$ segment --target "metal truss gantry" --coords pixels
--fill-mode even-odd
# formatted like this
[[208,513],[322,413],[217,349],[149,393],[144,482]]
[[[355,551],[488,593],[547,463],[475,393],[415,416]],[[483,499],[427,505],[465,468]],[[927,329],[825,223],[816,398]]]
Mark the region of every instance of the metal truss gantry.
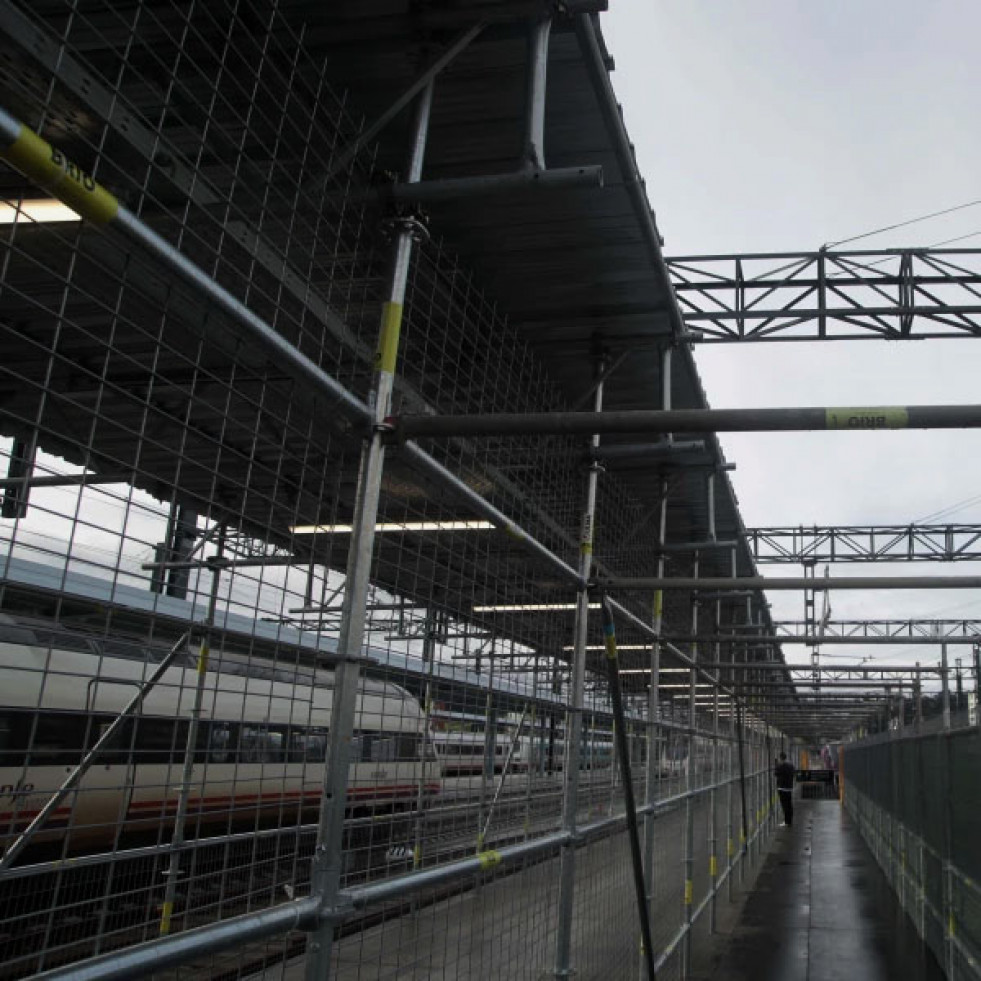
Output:
[[667,261],[692,342],[704,342],[881,339],[894,340],[981,337],[981,250],[910,248],[885,250],[833,251],[822,249],[810,252],[671,257]]
[[981,559],[981,524],[921,524],[911,523],[907,525],[762,527],[746,529],[746,538],[756,562],[803,564],[817,562],[972,561]]

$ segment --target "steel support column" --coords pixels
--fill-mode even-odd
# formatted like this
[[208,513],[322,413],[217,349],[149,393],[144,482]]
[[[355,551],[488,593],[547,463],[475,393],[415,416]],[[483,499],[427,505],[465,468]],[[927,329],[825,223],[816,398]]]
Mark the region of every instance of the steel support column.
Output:
[[[692,917],[694,897],[694,812],[695,804],[692,795],[694,789],[697,716],[696,696],[698,651],[697,643],[691,645],[692,666],[689,673],[688,721],[686,783],[684,847],[684,886],[682,916],[682,925],[686,932],[681,948],[681,958],[680,975],[683,980],[690,975],[692,959]],[[697,594],[692,596],[691,613],[692,635],[698,635],[699,600]],[[692,575],[697,580],[699,569],[699,556],[696,552],[693,558]]]
[[[383,304],[372,396],[374,428],[363,449],[352,526],[347,575],[337,646],[338,653],[343,659],[335,670],[335,684],[318,835],[311,876],[311,895],[318,896],[324,909],[335,907],[340,889],[343,864],[343,827],[347,796],[347,783],[364,637],[368,589],[385,451],[383,423],[390,411],[402,317],[414,231],[411,225],[402,225],[396,234],[387,301]],[[324,917],[310,936],[304,972],[307,981],[325,981],[330,976],[334,923]],[[419,96],[408,166],[409,181],[419,181],[428,130],[433,92],[431,81]]]
[[[589,597],[586,586],[592,570],[594,531],[599,464],[590,464],[587,474],[585,499],[581,522],[579,571],[580,583],[577,598],[569,708],[567,712],[562,829],[572,837],[576,834],[580,771],[579,762],[582,726],[588,629]],[[561,850],[555,968],[556,978],[572,977],[571,952],[575,882],[576,845],[571,839]],[[602,411],[604,386],[601,381],[594,393],[594,409],[598,414]],[[599,436],[592,435],[589,443],[594,450],[599,444]],[[598,372],[602,376],[602,364]]]

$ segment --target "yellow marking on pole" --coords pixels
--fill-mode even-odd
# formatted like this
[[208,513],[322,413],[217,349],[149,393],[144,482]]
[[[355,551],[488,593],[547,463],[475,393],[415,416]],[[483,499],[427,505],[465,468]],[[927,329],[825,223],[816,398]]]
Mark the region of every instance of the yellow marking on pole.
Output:
[[493,868],[501,862],[501,857],[498,851],[492,850],[482,851],[477,857],[481,869],[485,871]]
[[0,149],[0,156],[26,176],[56,197],[84,218],[98,224],[105,224],[117,216],[119,205],[117,199],[60,151],[22,124],[19,135],[10,146]]
[[507,524],[504,528],[505,533],[514,540],[521,541],[526,537],[524,531],[515,525],[511,524]]
[[735,852],[734,843],[733,839],[731,837],[727,839],[727,854],[729,858],[733,857]]
[[711,877],[716,877],[718,869],[717,860],[716,855],[711,855],[709,861],[709,872]]
[[686,879],[684,889],[684,905],[691,905],[693,901],[693,881],[689,879]]
[[593,545],[591,541],[583,541],[580,546],[580,551],[581,555],[591,555],[593,551]]
[[613,661],[617,661],[617,648],[615,635],[611,633],[606,635],[605,640],[606,655],[609,660]]
[[661,618],[663,609],[663,590],[657,590],[654,595],[654,615],[655,619]]
[[420,845],[415,845],[413,849],[413,867],[418,868],[421,863],[422,853]]
[[954,938],[955,934],[955,919],[953,911],[951,911],[948,916],[948,937]]
[[375,371],[394,374],[396,366],[403,310],[403,304],[390,301],[382,303],[382,313],[378,349],[375,356]]
[[207,641],[205,641],[200,645],[199,656],[197,662],[197,671],[199,675],[206,673],[210,651]]
[[160,926],[159,932],[161,936],[168,935],[170,931],[171,920],[173,909],[173,903],[170,901],[165,901],[162,906]]
[[740,844],[743,845],[746,843],[746,836],[744,831],[741,831],[739,836],[740,840]]
[[839,408],[826,410],[826,428],[830,430],[867,430],[908,428],[909,416],[907,409],[891,407],[865,407],[863,408]]

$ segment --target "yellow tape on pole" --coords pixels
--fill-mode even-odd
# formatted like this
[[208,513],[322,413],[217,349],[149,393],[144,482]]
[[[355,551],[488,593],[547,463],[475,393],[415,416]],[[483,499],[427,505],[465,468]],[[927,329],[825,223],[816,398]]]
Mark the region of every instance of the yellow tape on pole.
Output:
[[501,861],[501,856],[496,850],[488,850],[480,853],[477,857],[481,869],[486,871],[498,865]]
[[173,903],[169,901],[165,901],[162,906],[159,933],[162,936],[169,935],[173,909]]
[[691,905],[693,901],[693,881],[689,879],[690,880],[685,880],[684,893],[684,905]]
[[878,407],[868,407],[864,408],[839,408],[826,410],[826,428],[830,430],[848,429],[853,430],[897,429],[908,427],[908,411],[904,408]]
[[22,125],[17,139],[9,146],[0,150],[0,156],[26,176],[66,204],[84,218],[97,224],[104,224],[115,218],[119,207],[117,199],[59,150]]
[[717,864],[717,859],[715,855],[711,855],[709,861],[709,870],[710,876],[714,878],[717,874],[718,867]]
[[207,641],[203,641],[200,647],[197,665],[197,671],[199,675],[206,674],[209,657],[209,646]]
[[375,370],[394,374],[396,366],[402,319],[403,307],[401,303],[386,301],[382,306],[382,313],[378,349],[375,356]]

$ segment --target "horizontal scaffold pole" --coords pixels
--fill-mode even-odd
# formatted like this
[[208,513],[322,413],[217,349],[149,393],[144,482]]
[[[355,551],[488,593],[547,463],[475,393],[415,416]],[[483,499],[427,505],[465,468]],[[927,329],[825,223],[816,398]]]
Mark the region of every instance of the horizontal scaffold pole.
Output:
[[790,645],[803,644],[814,646],[827,645],[867,645],[934,646],[941,644],[965,646],[972,646],[981,642],[981,635],[976,635],[953,637],[906,636],[858,635],[851,636],[825,635],[810,636],[801,634],[791,635],[731,634],[707,635],[666,635],[662,640],[674,643],[721,643],[757,646],[761,645],[786,644]]
[[799,577],[777,578],[751,577],[719,578],[659,578],[655,577],[613,578],[603,580],[602,587],[606,589],[625,590],[725,591],[732,590],[809,590],[820,592],[833,590],[886,589],[938,589],[981,588],[981,576],[919,576],[897,577],[872,576],[866,577],[811,578]]
[[937,666],[905,665],[889,665],[875,666],[866,664],[798,665],[784,664],[772,662],[747,662],[717,661],[715,662],[704,662],[704,666],[708,668],[743,671],[801,672],[814,673],[857,672],[868,674],[903,672],[937,674],[941,669]]
[[598,412],[503,413],[476,415],[435,416],[407,415],[393,420],[396,431],[402,438],[431,438],[550,435],[554,436],[678,433],[807,431],[822,430],[864,431],[894,429],[981,428],[981,405],[928,405],[897,407],[861,407],[633,410]]

